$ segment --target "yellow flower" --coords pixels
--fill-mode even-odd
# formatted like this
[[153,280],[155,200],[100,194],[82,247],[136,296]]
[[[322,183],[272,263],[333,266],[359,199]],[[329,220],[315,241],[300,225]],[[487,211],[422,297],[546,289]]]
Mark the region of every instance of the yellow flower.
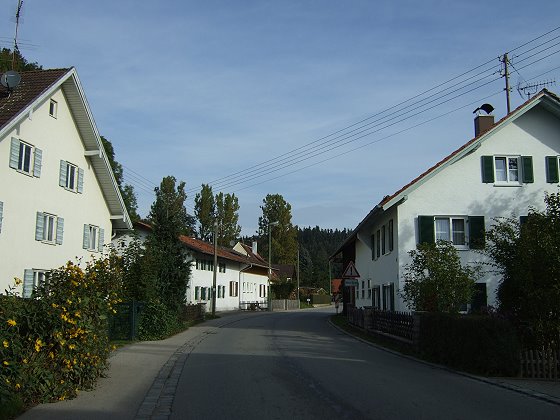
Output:
[[27,364],[28,363],[28,359],[26,358],[24,358],[23,361],[24,364]]
[[35,348],[36,352],[39,352],[42,346],[44,346],[44,343],[39,339],[37,339],[35,343]]
[[10,326],[14,326],[17,325],[16,321],[12,319],[8,319],[7,322]]
[[75,349],[76,345],[75,344],[71,344],[67,347],[71,350]]
[[15,285],[20,285],[22,282],[22,280],[18,278],[14,278]]
[[9,346],[9,342],[5,340],[3,342],[3,346],[6,348],[10,347]]
[[21,387],[22,386],[18,383],[16,383],[15,388],[17,390],[19,390]]
[[3,361],[3,363],[5,366],[9,366],[10,363],[7,361]]

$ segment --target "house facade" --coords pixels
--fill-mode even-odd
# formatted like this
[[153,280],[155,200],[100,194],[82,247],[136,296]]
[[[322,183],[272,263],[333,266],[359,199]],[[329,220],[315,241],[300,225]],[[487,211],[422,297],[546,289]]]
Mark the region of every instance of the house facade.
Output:
[[[505,217],[521,218],[527,215],[530,208],[544,210],[544,192],[557,192],[559,184],[560,128],[560,98],[544,90],[495,124],[491,115],[479,115],[475,121],[475,138],[432,167],[395,193],[385,197],[373,208],[331,258],[341,255],[345,268],[352,261],[359,275],[346,290],[345,301],[359,306],[373,306],[381,309],[404,311],[409,310],[399,293],[404,285],[403,273],[410,260],[408,252],[416,248],[419,243],[441,240],[451,241],[457,249],[463,264],[476,264],[489,262],[481,252],[485,245],[484,232],[491,228],[496,218]],[[487,265],[476,285],[476,295],[472,303],[474,307],[496,305],[496,292],[500,279]]]
[[15,290],[24,296],[30,296],[33,288],[42,282],[49,270],[62,266],[68,261],[80,259],[84,262],[102,254],[115,231],[131,228],[131,223],[90,111],[75,69],[42,70],[22,73],[20,84],[11,90],[0,86],[0,254],[2,258],[0,265],[0,292],[14,284],[14,277],[24,281]]
[[[218,247],[216,252],[218,265],[216,275],[216,310],[221,311],[243,309],[248,309],[252,306],[266,306],[269,294],[268,279],[268,266],[265,260],[257,253],[256,249],[238,242],[233,249],[222,247]],[[191,276],[186,293],[186,300],[187,304],[207,302],[207,310],[210,310],[212,295],[214,264],[214,248],[212,244],[198,239],[182,236],[181,240],[189,251],[189,259],[191,267]]]

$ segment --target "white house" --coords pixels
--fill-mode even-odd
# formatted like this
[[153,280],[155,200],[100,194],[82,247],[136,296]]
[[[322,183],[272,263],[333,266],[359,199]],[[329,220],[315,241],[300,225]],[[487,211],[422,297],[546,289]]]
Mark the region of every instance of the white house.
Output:
[[[217,255],[218,267],[216,281],[216,311],[243,309],[247,309],[252,305],[266,305],[268,297],[268,266],[266,261],[258,254],[256,250],[239,242],[233,249],[222,247],[217,248]],[[186,294],[186,303],[206,302],[208,311],[210,308],[212,295],[214,260],[214,249],[213,244],[183,235],[181,239],[189,251],[191,267],[191,277]]]
[[[344,266],[353,271],[351,277],[357,281],[347,292],[346,301],[357,306],[372,306],[388,310],[409,310],[398,293],[404,285],[403,274],[404,266],[410,262],[409,251],[415,249],[418,243],[449,239],[455,245],[464,264],[486,261],[479,249],[484,247],[484,232],[489,229],[497,217],[522,217],[528,214],[528,208],[544,209],[544,192],[557,192],[559,184],[560,126],[560,98],[548,91],[544,90],[495,124],[492,115],[478,115],[475,120],[475,138],[442,160],[393,194],[382,199],[359,224],[331,258],[342,254]],[[472,303],[476,307],[496,304],[496,292],[499,279],[487,269],[477,284],[477,293]]]
[[0,86],[0,181],[0,292],[13,284],[15,278],[24,279],[18,291],[28,297],[33,287],[43,281],[47,272],[77,258],[87,261],[93,256],[99,256],[115,231],[132,227],[115,179],[102,146],[98,132],[75,69],[42,70],[21,73],[21,83],[11,90]]

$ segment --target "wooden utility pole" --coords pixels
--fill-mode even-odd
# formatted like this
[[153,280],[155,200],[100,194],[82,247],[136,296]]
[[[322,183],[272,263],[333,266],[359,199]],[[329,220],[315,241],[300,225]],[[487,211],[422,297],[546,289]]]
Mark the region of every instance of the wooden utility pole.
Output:
[[214,234],[213,243],[214,247],[213,264],[213,276],[212,299],[212,316],[215,317],[216,307],[216,298],[217,276],[217,243],[218,225],[217,220],[214,224]]
[[507,110],[507,114],[509,114],[511,110],[510,105],[510,94],[509,77],[509,73],[508,64],[509,62],[507,53],[505,53],[502,58],[502,62],[504,66],[505,88],[506,94]]

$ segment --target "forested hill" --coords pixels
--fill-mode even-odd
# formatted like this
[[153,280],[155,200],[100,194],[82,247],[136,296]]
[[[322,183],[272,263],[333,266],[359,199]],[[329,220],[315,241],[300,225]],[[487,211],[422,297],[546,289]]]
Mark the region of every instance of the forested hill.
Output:
[[[318,287],[322,287],[329,291],[329,269],[328,258],[347,237],[352,232],[347,229],[340,230],[336,229],[322,229],[318,226],[312,227],[298,228],[298,240],[300,252],[300,285],[305,286]],[[333,278],[340,277],[342,268],[335,264],[331,267]]]

